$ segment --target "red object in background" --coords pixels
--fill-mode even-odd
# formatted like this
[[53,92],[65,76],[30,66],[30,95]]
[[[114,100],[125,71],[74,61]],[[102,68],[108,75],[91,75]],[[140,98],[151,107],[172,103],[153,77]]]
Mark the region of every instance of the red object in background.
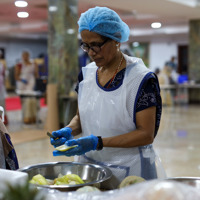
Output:
[[41,98],[40,101],[40,107],[44,107],[47,106],[46,103],[45,98]]
[[[6,114],[4,117],[4,123],[3,121],[4,125],[8,125],[8,119]],[[2,119],[2,117],[0,117],[1,121]]]
[[6,107],[5,105],[6,108],[6,111],[21,110],[21,103],[20,98],[16,96],[17,97],[10,97],[6,98],[5,103]]
[[4,117],[4,124],[7,125],[8,125],[8,119],[6,114]]
[[[5,101],[6,107],[6,111],[12,111],[21,110],[22,108],[21,104],[20,97],[16,96],[14,97],[10,97],[6,98],[6,103]],[[44,97],[43,99],[42,97],[40,100],[40,105],[41,107],[45,107],[46,106],[45,101]]]

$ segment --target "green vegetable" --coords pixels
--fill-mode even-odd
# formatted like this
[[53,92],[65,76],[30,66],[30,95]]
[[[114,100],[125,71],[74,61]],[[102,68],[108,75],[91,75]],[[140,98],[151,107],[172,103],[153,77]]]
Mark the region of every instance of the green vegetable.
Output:
[[33,176],[31,180],[30,179],[29,183],[41,185],[52,185],[50,184],[59,185],[71,185],[84,184],[84,182],[78,175],[74,174],[69,174],[62,176],[64,175],[59,174],[58,178],[54,179],[54,181],[48,180],[40,174],[36,174],[38,175]]
[[120,183],[119,188],[127,187],[127,186],[138,183],[145,181],[145,179],[141,177],[135,176],[128,176]]
[[34,176],[33,177],[29,182],[29,183],[43,185],[48,185],[48,184],[47,180],[40,174],[38,174]]
[[84,184],[84,182],[78,175],[74,174],[69,174],[65,176],[68,176],[69,180],[78,182],[80,184]]
[[100,191],[97,187],[91,186],[84,186],[76,190],[78,192],[91,192]]
[[40,193],[38,189],[31,187],[27,180],[27,182],[25,184],[21,185],[14,185],[16,186],[8,185],[8,186],[7,190],[2,194],[4,196],[0,199],[3,200],[45,200],[46,198],[41,194]]
[[74,174],[69,174],[65,175],[61,177],[56,178],[54,182],[54,185],[64,185],[68,184],[73,185],[80,184],[84,184],[84,182],[78,175]]

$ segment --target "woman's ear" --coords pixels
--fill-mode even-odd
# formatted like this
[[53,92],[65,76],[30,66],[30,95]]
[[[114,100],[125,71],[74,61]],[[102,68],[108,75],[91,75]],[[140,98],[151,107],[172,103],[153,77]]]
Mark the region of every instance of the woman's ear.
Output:
[[120,49],[120,43],[116,43],[117,51],[121,50]]

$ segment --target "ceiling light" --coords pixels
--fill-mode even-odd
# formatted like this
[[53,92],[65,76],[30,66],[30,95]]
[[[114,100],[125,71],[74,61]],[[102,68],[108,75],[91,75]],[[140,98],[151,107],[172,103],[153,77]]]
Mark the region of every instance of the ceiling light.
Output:
[[154,28],[160,28],[161,27],[161,23],[159,22],[155,22],[151,24],[151,27]]
[[49,6],[49,11],[52,12],[56,12],[57,10],[57,6]]
[[27,18],[29,15],[29,13],[25,12],[18,12],[17,15],[19,18]]
[[166,26],[160,29],[154,29],[142,28],[138,29],[137,27],[137,29],[133,28],[135,29],[130,29],[130,35],[133,36],[147,36],[161,34],[173,35],[174,34],[188,34],[189,30],[189,27],[186,25],[182,26]]
[[180,4],[191,7],[196,7],[200,6],[200,1],[198,0],[166,0],[169,1]]
[[138,47],[140,45],[139,42],[135,42],[133,43],[132,44],[133,47]]
[[75,32],[75,30],[73,29],[68,29],[67,32],[69,34],[74,34]]
[[28,3],[25,1],[15,1],[15,6],[18,7],[27,7]]

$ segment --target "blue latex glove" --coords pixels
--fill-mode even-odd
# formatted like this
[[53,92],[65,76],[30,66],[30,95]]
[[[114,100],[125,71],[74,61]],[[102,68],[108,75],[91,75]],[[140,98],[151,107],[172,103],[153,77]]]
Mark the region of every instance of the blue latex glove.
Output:
[[68,140],[73,139],[73,135],[71,135],[72,129],[69,127],[65,127],[61,129],[56,131],[53,131],[52,134],[54,138],[50,138],[50,140],[51,144],[55,147],[62,145]]
[[21,82],[25,84],[29,83],[28,82],[28,81],[24,79],[20,79]]
[[93,135],[89,135],[91,136],[83,137],[82,137],[78,139],[74,139],[66,141],[65,144],[69,146],[78,145],[77,147],[73,148],[63,152],[55,150],[54,152],[53,150],[53,156],[59,156],[63,155],[67,156],[71,157],[69,156],[81,155],[92,150],[96,150],[98,142],[98,137],[97,137]]

